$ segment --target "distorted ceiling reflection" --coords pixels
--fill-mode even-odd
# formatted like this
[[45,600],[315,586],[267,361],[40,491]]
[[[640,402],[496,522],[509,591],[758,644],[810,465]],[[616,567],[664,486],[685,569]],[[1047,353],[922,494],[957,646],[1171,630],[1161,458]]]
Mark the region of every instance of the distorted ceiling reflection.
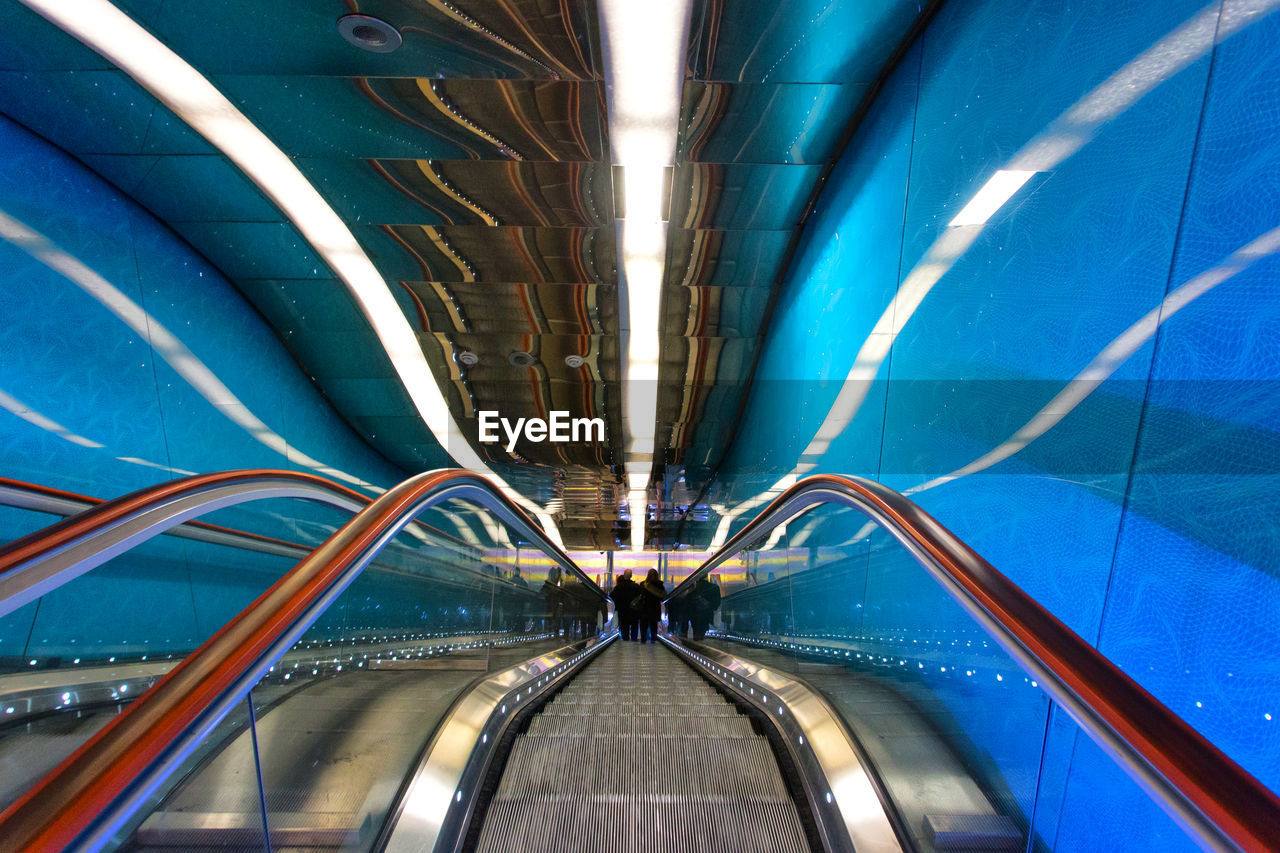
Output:
[[[394,293],[463,432],[497,474],[553,516],[567,547],[609,549],[631,542],[623,473],[617,219],[598,11],[593,0],[383,0],[379,2],[124,0],[117,5],[202,73],[291,158],[347,224]],[[844,143],[852,117],[921,10],[915,1],[791,0],[765,6],[699,0],[693,4],[662,295],[657,430],[646,545],[667,548],[709,536],[698,528],[715,470],[730,443],[776,292],[815,191]],[[122,71],[12,0],[0,0],[0,110],[70,152],[163,220],[213,262],[254,304],[344,419],[379,452],[409,472],[453,464],[423,422],[349,290],[252,182]],[[605,420],[605,441],[598,444],[478,444],[476,412],[489,409],[509,418],[546,418],[552,409]],[[376,16],[397,27],[404,44],[389,54],[364,51],[342,39],[335,21],[352,12]]]
[[663,356],[659,384],[658,441],[666,466],[656,484],[649,545],[663,549],[711,541],[708,507],[716,498],[714,476],[736,432],[775,299],[818,190],[860,116],[861,108],[907,35],[937,3],[794,0],[765,5],[701,0],[694,4],[663,291]]

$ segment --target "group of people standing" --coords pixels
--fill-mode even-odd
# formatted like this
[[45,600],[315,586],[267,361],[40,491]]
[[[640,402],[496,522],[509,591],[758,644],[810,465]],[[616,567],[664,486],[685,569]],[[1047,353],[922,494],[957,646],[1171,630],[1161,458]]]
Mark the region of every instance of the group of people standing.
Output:
[[[649,570],[644,581],[638,583],[633,580],[631,570],[627,569],[618,579],[609,596],[615,605],[621,637],[623,641],[656,642],[663,601],[668,592],[656,568]],[[672,632],[688,638],[691,626],[694,636],[700,639],[704,636],[719,605],[721,596],[719,587],[704,575],[695,585],[690,593],[668,603],[669,627]]]
[[618,618],[621,637],[624,641],[657,642],[657,627],[661,617],[661,605],[667,594],[667,590],[657,570],[650,568],[644,581],[637,584],[633,579],[631,570],[627,569],[618,580],[609,595],[615,606]]

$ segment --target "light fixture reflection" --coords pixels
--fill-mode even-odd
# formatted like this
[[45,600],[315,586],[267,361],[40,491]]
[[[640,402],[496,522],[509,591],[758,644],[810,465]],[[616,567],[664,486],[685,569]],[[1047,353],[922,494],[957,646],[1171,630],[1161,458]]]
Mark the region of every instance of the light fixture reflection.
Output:
[[601,9],[609,100],[609,130],[614,161],[622,167],[624,197],[620,281],[624,302],[623,418],[632,550],[643,550],[647,517],[647,488],[652,469],[656,427],[657,382],[660,352],[660,302],[666,243],[663,203],[665,175],[675,156],[690,0],[659,0],[641,3],[634,0],[602,0]]
[[1036,172],[1029,170],[1003,170],[997,170],[965,207],[951,221],[949,226],[984,225],[996,211],[1000,209]]
[[58,0],[21,0],[24,4],[122,69],[227,157],[269,197],[350,290],[373,329],[420,416],[448,454],[462,466],[486,474],[511,499],[535,515],[557,545],[561,540],[550,515],[515,491],[489,468],[464,437],[434,379],[416,336],[377,269],[343,221],[296,166],[294,161],[229,101],[208,79],[134,20],[106,0],[80,0],[74,4]]
[[[781,493],[792,482],[813,470],[831,442],[856,416],[898,335],[932,289],[977,239],[991,216],[1019,190],[1034,173],[1052,171],[1090,142],[1106,123],[1115,119],[1160,85],[1205,55],[1212,47],[1267,16],[1280,4],[1280,0],[1244,0],[1227,8],[1211,2],[1122,67],[1072,105],[1027,143],[983,184],[982,189],[960,211],[906,277],[860,349],[828,414],[791,472],[776,484],[722,515],[710,547],[717,549],[726,541],[736,519]],[[930,487],[953,477],[954,472],[930,483]],[[998,448],[994,453],[1020,449],[1011,445]],[[985,457],[972,464],[985,464]]]

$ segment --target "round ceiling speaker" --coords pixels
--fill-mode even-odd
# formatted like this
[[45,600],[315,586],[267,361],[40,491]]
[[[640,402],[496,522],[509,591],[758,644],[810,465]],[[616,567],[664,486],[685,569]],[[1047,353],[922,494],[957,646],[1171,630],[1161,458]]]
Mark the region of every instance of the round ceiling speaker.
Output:
[[338,32],[350,43],[364,50],[379,53],[393,52],[402,45],[403,39],[398,30],[388,22],[372,16],[360,14],[349,14],[339,18],[337,22]]

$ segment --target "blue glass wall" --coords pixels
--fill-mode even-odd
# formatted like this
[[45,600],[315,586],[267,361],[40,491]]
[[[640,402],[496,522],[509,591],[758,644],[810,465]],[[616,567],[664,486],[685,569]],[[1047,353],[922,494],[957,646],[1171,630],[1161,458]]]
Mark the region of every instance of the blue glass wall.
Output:
[[[297,470],[321,474],[371,496],[405,476],[361,442],[329,407],[260,317],[217,271],[178,237],[75,160],[8,120],[0,122],[0,292],[0,476],[107,499],[184,474],[253,467]],[[181,649],[214,631],[294,561],[164,537],[34,604],[0,619],[0,660],[73,653],[76,645],[99,643],[129,654],[143,653],[143,643]],[[296,541],[318,543],[347,515],[300,502],[275,501],[242,510],[222,511],[216,521]],[[0,506],[0,541],[7,541],[57,520],[53,516]]]
[[[730,533],[755,513],[733,514],[808,472],[831,471],[870,476],[904,490],[1266,784],[1280,790],[1280,597],[1276,484],[1280,414],[1280,233],[1280,90],[1280,19],[1269,2],[1078,3],[950,0],[891,78],[832,175],[797,253],[769,331],[753,395],[714,498]],[[1063,769],[1060,791],[1039,791],[1038,812],[1067,828],[1099,795],[1085,775]],[[903,637],[947,628],[937,608],[905,598],[889,625]],[[1069,767],[1093,754],[1069,731],[1046,741],[1046,763]],[[1041,842],[1080,846],[1080,838],[1036,825]],[[999,760],[1000,746],[975,728],[970,740]]]
[[396,481],[402,474],[362,443],[335,415],[259,317],[217,271],[166,228],[87,169],[9,121],[0,119],[0,149],[8,167],[0,178],[0,211],[4,228],[0,242],[4,327],[0,329],[0,390],[6,394],[2,438],[7,475],[74,491],[111,496],[182,473],[237,467],[270,467],[327,473],[355,488]]

